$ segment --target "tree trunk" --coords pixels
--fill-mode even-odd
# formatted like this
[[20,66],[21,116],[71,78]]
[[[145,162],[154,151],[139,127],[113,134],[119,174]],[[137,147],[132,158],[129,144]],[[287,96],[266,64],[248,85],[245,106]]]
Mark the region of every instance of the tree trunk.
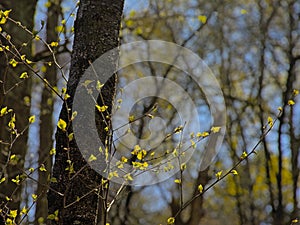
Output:
[[[6,181],[1,184],[0,193],[0,206],[7,203],[6,196],[12,199],[8,204],[9,209],[19,209],[21,201],[22,181],[19,186],[11,180],[23,173],[24,163],[27,150],[28,129],[21,133],[28,125],[28,119],[30,115],[30,108],[31,88],[32,84],[31,79],[27,79],[20,83],[19,77],[21,73],[27,70],[27,68],[19,64],[15,69],[9,64],[9,60],[14,57],[10,54],[5,55],[1,51],[0,56],[0,108],[7,107],[14,110],[16,121],[16,128],[20,135],[12,146],[12,142],[16,135],[10,132],[7,125],[12,115],[8,114],[0,118],[0,141],[0,178],[5,177]],[[4,11],[5,10],[12,9],[11,13],[8,15],[17,21],[19,21],[30,30],[32,30],[34,25],[34,16],[36,4],[36,1],[29,0],[15,1],[6,0],[0,2],[0,9]],[[30,35],[15,24],[7,21],[5,25],[1,25],[4,31],[8,33],[11,37],[11,42],[20,50],[20,54],[25,54],[27,59],[31,59],[32,55],[32,49],[30,40],[33,38]],[[19,160],[15,163],[6,163],[10,155],[16,155]],[[0,43],[9,45],[5,39],[1,36]],[[27,43],[27,47],[21,47],[22,43]],[[9,91],[11,87],[15,88]]]
[[[49,153],[50,150],[53,146],[53,121],[54,99],[53,94],[48,87],[44,86],[42,93],[42,97],[40,107],[40,134],[39,159],[39,165],[44,165],[47,171],[42,171],[38,170],[38,178],[37,195],[40,197],[36,204],[35,224],[39,225],[39,219],[42,218],[45,222],[48,215],[48,205],[46,193],[47,193],[47,186],[49,183],[49,176],[52,166],[52,158]],[[56,33],[55,29],[58,25],[58,20],[61,13],[61,0],[54,0],[48,9],[47,16],[46,30],[47,36],[47,43],[56,42],[58,39],[57,31]],[[44,77],[53,88],[57,85],[57,68],[53,65],[52,66],[48,66]],[[47,58],[47,61],[53,61],[52,55],[51,57]]]
[[[104,53],[118,46],[119,42],[119,32],[124,0],[115,1],[107,0],[82,0],[80,3],[75,24],[75,33],[69,80],[67,86],[67,92],[70,96],[65,103],[60,114],[60,118],[68,123],[68,130],[65,132],[58,128],[56,135],[56,153],[55,162],[53,170],[53,177],[57,178],[57,183],[51,183],[51,188],[48,197],[49,214],[54,214],[58,209],[58,218],[48,220],[48,224],[97,224],[99,220],[98,205],[101,200],[94,189],[101,184],[101,176],[89,167],[83,158],[74,140],[69,141],[67,135],[72,133],[72,127],[68,118],[71,118],[71,108],[76,88],[80,79],[84,72],[89,66],[89,62],[92,62]],[[114,78],[110,82],[103,87],[105,92],[105,102],[112,102],[114,94]],[[70,173],[65,169],[72,164],[76,175]],[[87,195],[78,201],[75,200],[85,195]],[[100,134],[102,140],[105,133]]]

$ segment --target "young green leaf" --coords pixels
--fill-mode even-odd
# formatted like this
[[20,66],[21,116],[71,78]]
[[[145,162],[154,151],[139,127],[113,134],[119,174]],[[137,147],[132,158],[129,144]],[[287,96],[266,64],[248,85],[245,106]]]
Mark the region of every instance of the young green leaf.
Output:
[[204,188],[203,187],[201,184],[199,185],[198,186],[198,190],[201,194],[202,193]]
[[35,122],[35,115],[33,115],[29,117],[29,123],[31,124]]
[[67,124],[63,119],[59,119],[58,124],[57,123],[58,128],[62,130],[62,131],[66,131]]

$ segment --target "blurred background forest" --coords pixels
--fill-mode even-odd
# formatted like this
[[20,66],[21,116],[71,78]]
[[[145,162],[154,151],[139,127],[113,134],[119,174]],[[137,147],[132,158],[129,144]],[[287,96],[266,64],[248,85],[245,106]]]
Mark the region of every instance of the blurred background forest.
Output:
[[[109,214],[109,220],[111,225],[126,224],[162,224],[180,209],[180,198],[186,201],[199,193],[198,186],[201,182],[204,188],[214,181],[216,172],[229,170],[239,160],[243,152],[249,152],[259,140],[270,117],[275,119],[280,111],[281,115],[270,132],[262,141],[255,153],[236,168],[238,175],[227,177],[189,205],[175,221],[175,225],[226,224],[278,225],[298,223],[296,218],[300,217],[300,100],[296,90],[300,90],[300,2],[296,0],[232,0],[228,1],[182,0],[150,0],[138,1],[126,0],[125,5],[120,39],[122,44],[142,40],[162,40],[176,43],[193,51],[203,59],[216,77],[222,89],[226,105],[226,134],[219,153],[206,171],[198,170],[200,160],[197,156],[205,147],[205,140],[196,147],[194,155],[184,170],[181,185],[175,182],[174,177],[155,185],[140,187],[126,187],[124,192],[118,197]],[[48,189],[49,182],[55,182],[55,178],[50,178],[55,143],[54,138],[59,110],[63,101],[57,95],[64,96],[72,48],[73,32],[73,24],[77,9],[76,2],[71,0],[53,0],[45,1],[19,0],[15,1],[3,0],[0,4],[1,10],[12,9],[8,17],[22,23],[31,33],[12,21],[0,22],[1,31],[0,64],[0,102],[1,106],[0,125],[0,213],[4,214],[9,209],[19,209],[21,224],[44,224],[48,215],[46,194]],[[204,130],[209,130],[211,125],[209,121],[210,109],[203,95],[192,81],[181,75],[181,71],[169,70],[165,66],[152,63],[140,63],[119,71],[119,88],[123,87],[134,79],[147,76],[166,76],[180,85],[191,96],[201,115]],[[177,111],[165,101],[156,99],[160,109],[155,116],[161,117],[171,127]],[[4,46],[15,45],[37,72],[36,74],[13,57]],[[149,121],[146,118],[132,125],[135,134],[141,137],[148,132],[144,125]],[[146,99],[132,109],[133,114],[143,111],[153,99]]]

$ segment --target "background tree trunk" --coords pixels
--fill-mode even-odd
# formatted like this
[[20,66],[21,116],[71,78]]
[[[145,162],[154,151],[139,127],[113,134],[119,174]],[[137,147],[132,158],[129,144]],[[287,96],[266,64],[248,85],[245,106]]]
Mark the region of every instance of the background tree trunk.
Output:
[[[11,116],[9,115],[0,118],[0,138],[1,142],[0,147],[0,177],[6,177],[6,181],[1,185],[0,194],[0,206],[7,203],[6,196],[10,197],[11,201],[7,204],[10,209],[20,209],[22,184],[18,185],[10,180],[23,173],[25,157],[27,151],[28,129],[25,130],[16,140],[13,145],[11,145],[12,141],[15,136],[11,134],[7,126]],[[28,126],[28,119],[30,115],[30,106],[32,79],[27,79],[22,82],[19,78],[20,74],[27,69],[21,65],[17,65],[17,67],[12,69],[11,65],[9,65],[9,60],[14,57],[10,54],[5,55],[2,51],[0,54],[0,102],[1,108],[6,106],[11,109],[13,109],[16,119],[16,128],[19,133]],[[5,0],[0,2],[0,9],[5,10],[12,9],[10,16],[24,25],[30,30],[33,31],[34,21],[34,16],[36,5],[36,1],[29,0],[15,1]],[[32,49],[31,42],[27,41],[33,38],[26,32],[11,22],[7,21],[5,25],[1,25],[4,31],[8,33],[12,37],[11,41],[15,44],[16,48],[20,50],[21,53],[26,55],[26,58],[30,59],[32,55]],[[9,156],[14,154],[18,157],[17,163],[11,164],[10,163],[6,164]],[[4,45],[7,41],[1,36],[0,41]],[[21,47],[23,43],[27,43],[26,47]],[[11,87],[15,88],[9,91]]]
[[[53,131],[54,133],[53,123],[54,97],[52,91],[48,87],[44,86],[43,88],[40,109],[40,135],[39,158],[39,165],[44,165],[47,171],[42,171],[38,170],[38,174],[37,195],[40,196],[36,206],[35,223],[37,225],[39,225],[39,218],[43,218],[45,222],[48,215],[48,205],[47,198],[46,194],[48,189],[47,185],[49,184],[49,177],[52,166],[52,158],[49,153],[50,150],[53,146]],[[47,43],[56,42],[58,41],[58,35],[55,29],[57,25],[58,27],[59,17],[62,13],[61,6],[61,0],[54,0],[48,9],[47,16],[46,31],[47,39]],[[53,88],[57,85],[57,68],[53,65],[47,67],[44,77]],[[53,61],[52,56],[45,59],[48,61]]]

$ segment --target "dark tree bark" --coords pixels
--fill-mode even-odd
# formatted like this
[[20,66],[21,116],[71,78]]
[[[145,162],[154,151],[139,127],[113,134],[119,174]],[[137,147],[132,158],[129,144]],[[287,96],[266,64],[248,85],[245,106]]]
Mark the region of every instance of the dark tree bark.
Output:
[[[53,214],[58,209],[58,219],[48,220],[48,224],[96,224],[100,222],[98,207],[102,204],[101,199],[94,190],[101,182],[101,176],[89,167],[83,158],[74,140],[70,141],[66,135],[72,133],[72,126],[69,124],[67,132],[58,129],[56,136],[56,153],[55,162],[53,170],[53,177],[57,178],[57,183],[52,183],[48,196],[48,200],[49,214]],[[71,113],[72,104],[76,88],[80,79],[84,72],[89,66],[89,62],[92,62],[104,53],[117,47],[119,43],[119,32],[124,0],[115,1],[107,0],[82,0],[80,3],[75,24],[75,35],[71,63],[70,75],[67,87],[67,92],[70,96],[64,104],[59,117],[65,121],[70,122]],[[105,85],[102,90],[106,105],[111,106],[115,88],[115,79],[110,79]],[[76,174],[72,177],[66,169],[69,165],[67,160],[72,162]],[[106,133],[102,132],[100,136],[102,141]],[[77,197],[85,196],[87,196],[76,202]],[[73,202],[75,204],[68,205]]]
[[[10,145],[16,134],[11,134],[7,125],[10,119],[9,114],[0,118],[0,177],[6,177],[6,181],[1,184],[0,193],[0,209],[7,204],[10,209],[20,209],[22,185],[18,185],[10,180],[23,172],[25,158],[27,151],[28,129],[23,132],[16,140],[13,145]],[[13,109],[16,119],[16,128],[19,133],[28,126],[28,119],[30,115],[30,108],[31,88],[32,84],[31,79],[27,79],[20,83],[19,75],[23,72],[27,70],[27,68],[19,64],[16,68],[12,68],[8,61],[14,57],[12,54],[0,52],[0,108],[6,107]],[[3,10],[13,9],[12,10],[9,16],[15,20],[20,22],[30,30],[32,30],[34,25],[34,16],[36,4],[36,1],[30,0],[14,1],[4,0],[0,2],[0,9]],[[3,31],[7,32],[11,37],[11,41],[20,52],[21,54],[25,54],[27,59],[31,59],[32,55],[31,35],[30,35],[15,24],[14,24],[7,20],[6,24],[2,25]],[[7,164],[9,155],[13,155],[14,153],[19,159],[16,164]],[[10,45],[1,35],[0,39],[0,43],[6,45]],[[6,196],[10,197],[11,201],[7,203]],[[26,47],[22,46],[23,43],[27,43]]]

